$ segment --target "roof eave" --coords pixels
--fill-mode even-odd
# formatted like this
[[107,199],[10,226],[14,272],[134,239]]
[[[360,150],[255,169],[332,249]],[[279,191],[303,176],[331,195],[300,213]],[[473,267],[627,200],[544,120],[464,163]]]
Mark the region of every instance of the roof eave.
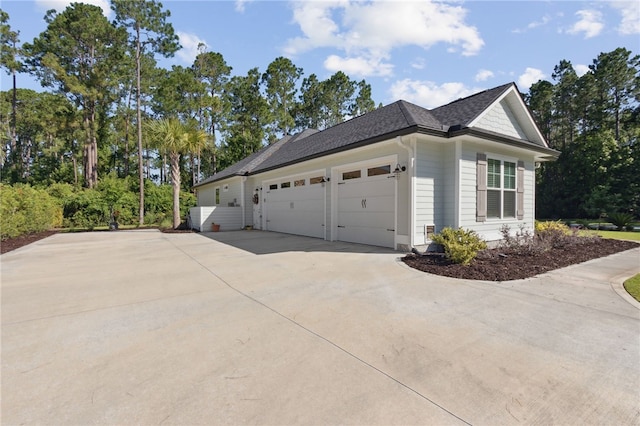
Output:
[[374,137],[356,142],[345,146],[307,156],[301,158],[262,169],[255,169],[250,175],[263,173],[269,171],[278,169],[292,165],[315,159],[350,150],[380,142],[392,139],[398,136],[404,136],[419,131],[419,126],[415,125]]
[[456,129],[449,132],[449,137],[454,137],[466,135],[488,140],[504,143],[506,145],[527,149],[544,155],[540,157],[540,161],[553,161],[557,160],[561,153],[561,152],[535,143],[505,136],[494,132],[465,127],[461,129]]
[[238,172],[231,174],[214,179],[204,181],[197,183],[191,187],[195,189],[199,187],[213,183],[219,182],[224,180],[227,179],[235,177],[247,176],[250,174],[247,172]]

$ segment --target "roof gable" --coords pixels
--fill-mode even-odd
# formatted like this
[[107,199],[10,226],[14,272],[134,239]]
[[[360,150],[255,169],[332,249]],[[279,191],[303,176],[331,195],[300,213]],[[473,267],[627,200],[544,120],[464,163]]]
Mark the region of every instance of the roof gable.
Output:
[[474,94],[465,98],[459,99],[448,104],[431,110],[431,113],[444,125],[450,128],[452,127],[459,128],[470,127],[472,122],[478,118],[491,105],[508,91],[510,87],[514,87],[512,82],[498,87]]
[[511,83],[502,94],[501,94],[487,107],[476,117],[472,121],[468,123],[468,127],[482,129],[520,139],[548,148],[548,144],[536,124],[530,111],[515,84]]

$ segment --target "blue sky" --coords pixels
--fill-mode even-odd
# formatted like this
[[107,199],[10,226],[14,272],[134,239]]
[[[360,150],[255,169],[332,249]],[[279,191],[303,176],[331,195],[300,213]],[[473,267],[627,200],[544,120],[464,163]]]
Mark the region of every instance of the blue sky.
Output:
[[[173,58],[159,62],[166,67],[176,64],[187,66],[192,63],[198,43],[205,43],[210,51],[220,52],[232,67],[234,75],[245,75],[250,68],[258,67],[262,73],[277,56],[286,56],[304,70],[304,77],[314,73],[323,80],[340,69],[354,79],[365,79],[372,85],[374,102],[387,104],[400,98],[430,108],[513,80],[524,93],[538,79],[551,79],[553,68],[563,59],[571,61],[578,73],[583,74],[599,53],[624,47],[636,54],[640,54],[640,1],[476,1],[436,2],[426,1],[271,1],[249,0],[225,1],[174,1],[162,2],[173,13],[170,19],[184,48]],[[20,31],[20,42],[29,42],[45,29],[44,12],[52,8],[62,11],[69,1],[61,0],[2,0],[1,8],[9,13],[12,29]],[[18,86],[43,90],[29,75],[19,75]],[[108,0],[86,1],[101,6],[109,19],[113,18]],[[7,90],[11,81],[3,74],[1,88]]]

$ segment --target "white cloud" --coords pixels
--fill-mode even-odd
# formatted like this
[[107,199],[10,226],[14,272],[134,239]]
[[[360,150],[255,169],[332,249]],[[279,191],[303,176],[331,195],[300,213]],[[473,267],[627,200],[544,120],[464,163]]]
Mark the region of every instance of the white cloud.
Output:
[[415,69],[421,70],[425,69],[426,65],[426,63],[424,59],[422,58],[416,58],[412,63],[411,61],[410,66]]
[[574,65],[573,67],[575,71],[579,78],[585,74],[590,71],[589,67],[586,65],[580,64],[576,64],[578,65]]
[[52,9],[54,9],[59,12],[64,11],[71,3],[78,2],[95,5],[102,8],[103,13],[106,17],[111,19],[113,13],[111,9],[109,0],[84,0],[80,1],[72,0],[36,0],[35,2],[37,7],[42,10],[45,11]]
[[520,90],[528,90],[532,85],[540,80],[542,80],[547,77],[541,70],[534,68],[527,67],[524,73],[518,77],[518,86]]
[[524,33],[530,30],[534,29],[538,27],[544,26],[549,23],[552,19],[550,16],[546,15],[542,17],[540,21],[534,21],[529,23],[526,28],[521,28],[513,30],[512,32],[517,33]]
[[408,101],[427,108],[435,108],[446,104],[457,99],[465,97],[483,90],[483,88],[470,88],[459,82],[450,82],[439,85],[431,81],[422,81],[416,80],[404,79],[395,82],[389,90],[392,99],[396,100],[401,99]]
[[[311,1],[307,2],[296,1],[292,3],[294,23],[299,25],[303,35],[288,40],[284,49],[285,53],[292,56],[318,48],[333,48],[343,52],[345,57],[352,61],[380,66],[380,68],[368,68],[369,75],[388,75],[389,68],[388,60],[393,49],[408,46],[418,46],[426,50],[437,44],[446,44],[454,51],[466,56],[475,55],[480,51],[484,43],[476,28],[465,23],[466,10],[461,7],[428,1],[414,2],[398,2],[386,1],[362,2],[349,0],[326,2]],[[335,57],[326,63],[335,63]]]
[[614,1],[609,4],[619,11],[622,17],[620,24],[617,29],[620,34],[625,35],[640,34],[640,7],[636,1]]
[[482,69],[478,71],[478,72],[475,76],[475,81],[479,82],[480,81],[485,81],[489,79],[490,78],[494,77],[494,73],[493,72],[489,70]]
[[575,34],[584,33],[584,38],[586,39],[594,37],[600,34],[604,27],[602,20],[602,15],[600,11],[584,9],[586,10],[580,10],[576,13],[580,18],[567,32],[571,34]]
[[193,63],[195,59],[199,52],[198,47],[200,44],[204,44],[206,47],[206,42],[202,39],[200,39],[197,35],[180,31],[176,31],[177,36],[179,37],[179,41],[182,46],[182,48],[177,52],[177,56],[183,61],[189,65]]
[[343,58],[336,55],[331,55],[323,62],[326,69],[333,72],[342,71],[351,76],[388,76],[392,75],[393,69],[393,64],[385,63],[380,60],[373,59],[369,59],[361,57]]
[[235,3],[235,10],[240,13],[244,13],[246,4],[251,2],[254,0],[236,0]]

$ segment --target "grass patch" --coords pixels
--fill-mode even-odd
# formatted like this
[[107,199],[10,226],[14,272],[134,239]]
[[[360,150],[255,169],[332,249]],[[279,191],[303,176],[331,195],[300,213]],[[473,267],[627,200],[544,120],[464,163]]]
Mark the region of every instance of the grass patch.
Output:
[[624,287],[627,292],[639,302],[640,302],[640,274],[638,274],[631,278],[630,278],[624,282]]
[[599,230],[597,231],[585,230],[580,233],[584,235],[597,235],[606,238],[622,240],[640,241],[640,232],[615,231],[611,231]]

